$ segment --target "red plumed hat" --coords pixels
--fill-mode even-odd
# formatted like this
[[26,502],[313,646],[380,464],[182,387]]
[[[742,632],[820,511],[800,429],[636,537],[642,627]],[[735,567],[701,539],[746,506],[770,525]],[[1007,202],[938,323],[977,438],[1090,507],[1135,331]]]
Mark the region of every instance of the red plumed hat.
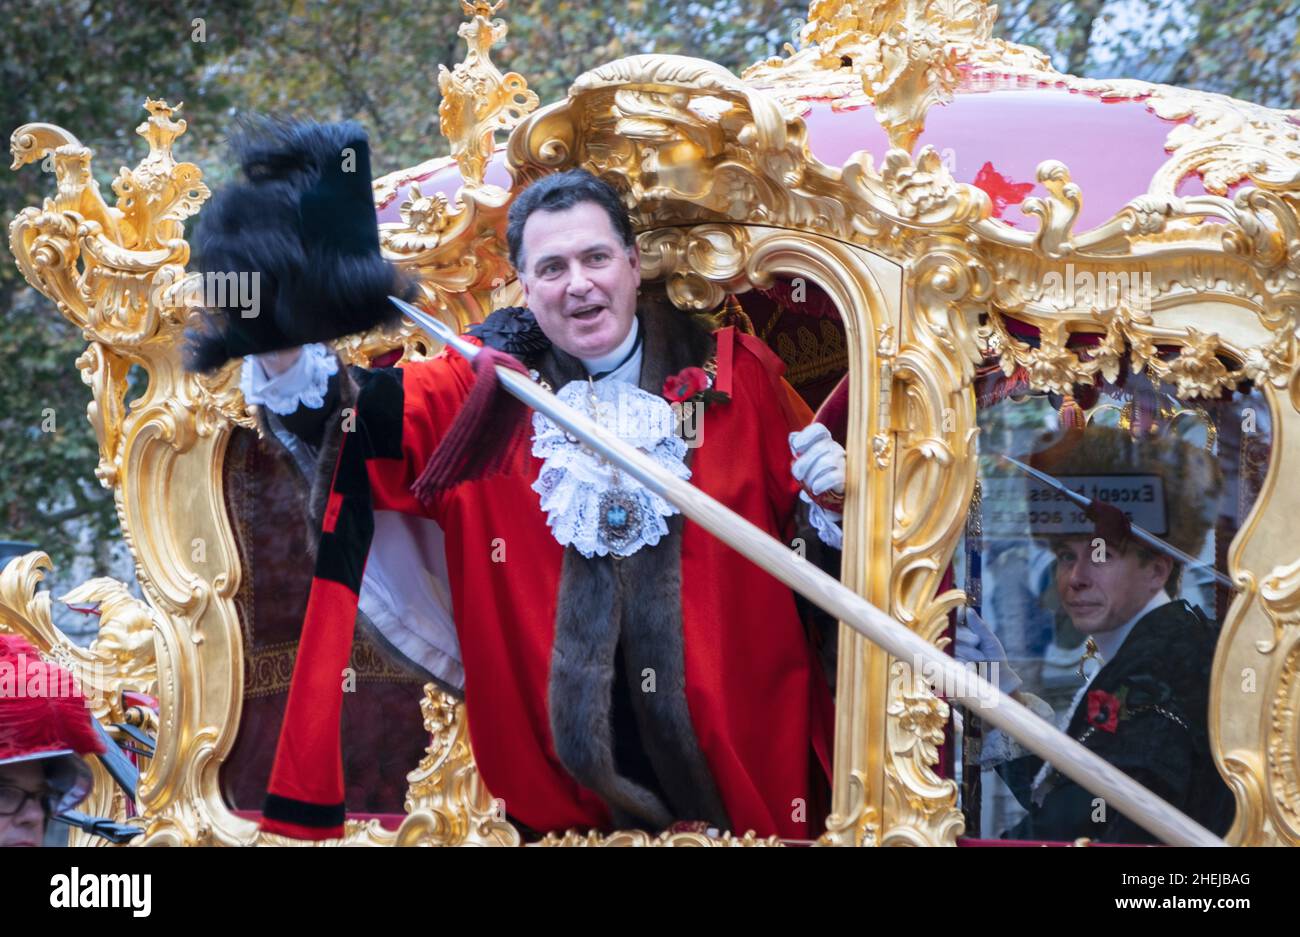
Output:
[[71,673],[59,665],[43,660],[37,650],[25,639],[11,635],[0,635],[0,765],[25,761],[46,760],[47,781],[61,795],[54,812],[71,809],[89,793],[94,779],[90,768],[81,756],[105,752],[105,746],[94,725],[94,718]]

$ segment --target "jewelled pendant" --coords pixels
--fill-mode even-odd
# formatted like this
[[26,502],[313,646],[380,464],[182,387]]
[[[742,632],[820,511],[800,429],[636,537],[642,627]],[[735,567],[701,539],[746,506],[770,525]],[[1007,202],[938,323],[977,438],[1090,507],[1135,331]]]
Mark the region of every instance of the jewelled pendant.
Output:
[[622,556],[627,547],[639,539],[642,523],[640,506],[632,493],[622,488],[613,488],[601,493],[598,504],[600,537],[611,552]]

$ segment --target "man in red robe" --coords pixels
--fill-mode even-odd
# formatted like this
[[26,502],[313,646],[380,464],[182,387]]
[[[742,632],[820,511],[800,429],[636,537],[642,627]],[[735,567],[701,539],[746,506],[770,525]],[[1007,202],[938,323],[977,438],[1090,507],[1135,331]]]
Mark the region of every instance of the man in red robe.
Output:
[[[536,415],[530,449],[487,434],[481,445],[505,449],[496,473],[447,487],[428,485],[428,466],[475,390],[475,370],[450,349],[425,362],[347,373],[318,345],[245,359],[244,394],[272,414],[272,430],[288,430],[318,450],[330,482],[320,486],[321,536],[308,611],[263,821],[267,830],[307,839],[339,834],[344,813],[338,749],[339,673],[346,666],[358,604],[393,646],[453,690],[463,685],[473,752],[484,782],[514,821],[538,833],[586,827],[663,829],[678,821],[702,821],[716,829],[809,839],[824,819],[833,723],[831,696],[790,590]],[[796,534],[801,488],[792,475],[790,434],[808,425],[812,414],[781,376],[782,364],[760,341],[731,329],[714,331],[640,286],[639,256],[629,221],[615,191],[581,170],[542,179],[518,195],[510,212],[508,241],[528,307],[499,310],[470,332],[475,341],[514,356],[564,399],[590,407],[610,428],[772,536],[788,541]],[[815,463],[819,491],[843,485],[842,454],[820,444],[795,445],[804,478]],[[680,437],[663,394],[681,389],[703,408],[693,449]],[[819,527],[837,519],[823,511]]]

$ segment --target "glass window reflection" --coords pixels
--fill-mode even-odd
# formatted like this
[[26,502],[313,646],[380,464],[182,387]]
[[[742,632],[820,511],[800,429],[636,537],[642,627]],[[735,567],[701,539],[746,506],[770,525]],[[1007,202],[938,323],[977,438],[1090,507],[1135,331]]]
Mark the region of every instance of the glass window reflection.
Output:
[[[1262,486],[1270,440],[1267,407],[1260,395],[1248,390],[1211,401],[1180,401],[1169,388],[1132,374],[1093,389],[1081,400],[1024,392],[997,373],[985,377],[980,389],[980,475],[966,534],[954,560],[956,579],[972,599],[953,621],[953,651],[1042,717],[1220,835],[1232,824],[1233,799],[1214,766],[1208,739],[1210,671],[1221,622],[1233,593],[1223,569],[1227,546]],[[979,718],[978,708],[955,716],[955,771],[971,838],[1047,841],[1153,842],[1150,834]]]

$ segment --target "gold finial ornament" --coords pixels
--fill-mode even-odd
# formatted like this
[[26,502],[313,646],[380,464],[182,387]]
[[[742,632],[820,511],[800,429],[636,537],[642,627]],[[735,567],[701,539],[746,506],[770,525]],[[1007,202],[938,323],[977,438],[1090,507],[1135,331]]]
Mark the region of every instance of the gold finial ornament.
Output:
[[450,70],[440,64],[438,81],[442,99],[439,107],[440,129],[450,144],[452,153],[468,186],[482,185],[487,165],[495,148],[495,135],[498,130],[508,131],[539,104],[538,96],[528,88],[525,79],[516,72],[502,74],[491,60],[490,49],[506,37],[508,28],[503,21],[488,19],[505,5],[505,0],[490,3],[485,0],[461,0],[463,11],[474,18],[458,27],[458,35],[466,40],[468,50],[465,60]]
[[807,24],[800,30],[800,50],[787,45],[788,58],[773,57],[744,71],[746,81],[788,83],[792,78],[861,94],[873,105],[877,118],[888,134],[892,146],[910,154],[923,128],[929,106],[950,101],[959,81],[958,65],[997,53],[1009,53],[1043,67],[1051,68],[1045,57],[1035,51],[991,38],[998,8],[979,0],[811,0]]
[[[386,201],[405,189],[406,196],[399,204],[400,221],[379,224],[382,253],[407,273],[419,288],[420,304],[459,329],[481,320],[497,305],[510,303],[498,290],[515,278],[506,256],[505,221],[511,194],[506,189],[485,182],[486,171],[496,149],[496,132],[511,130],[539,105],[538,97],[517,72],[502,73],[490,59],[490,50],[508,34],[505,22],[489,19],[503,7],[506,0],[462,0],[462,10],[472,18],[458,28],[468,47],[466,58],[451,69],[439,65],[440,130],[449,143],[451,156],[422,165],[414,172],[398,172],[374,181],[376,201]],[[426,341],[421,330],[405,322],[389,333],[353,337],[340,344],[340,352],[346,359],[363,362],[375,352],[401,343],[409,355],[422,352]],[[440,192],[422,193],[419,180],[455,162],[461,181],[454,198]]]

